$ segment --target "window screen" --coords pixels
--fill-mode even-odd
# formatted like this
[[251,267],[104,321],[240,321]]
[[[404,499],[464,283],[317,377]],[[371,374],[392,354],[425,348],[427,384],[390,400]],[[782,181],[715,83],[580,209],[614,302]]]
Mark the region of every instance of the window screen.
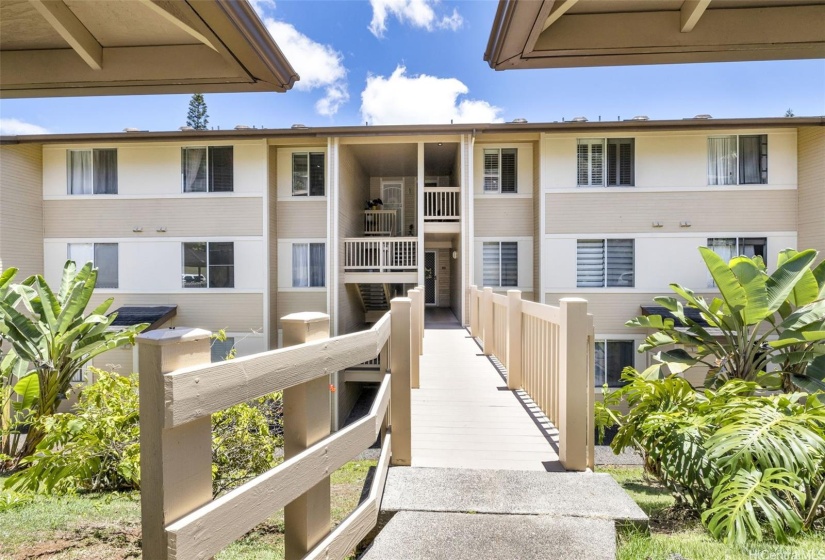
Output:
[[233,192],[233,177],[234,173],[233,166],[234,152],[232,146],[211,146],[209,149],[209,174],[210,192]]
[[602,387],[606,382],[609,387],[621,386],[625,383],[621,379],[621,372],[625,367],[634,366],[634,341],[628,340],[600,340],[595,342],[595,387]]
[[577,287],[634,287],[635,253],[634,239],[598,239],[594,240],[577,240]]
[[482,277],[484,286],[497,287],[512,287],[518,285],[518,242],[482,242]]
[[607,144],[607,186],[634,186],[634,139],[608,139]]
[[739,136],[739,184],[767,184],[767,175],[768,171],[767,164],[767,135],[756,135],[752,136]]

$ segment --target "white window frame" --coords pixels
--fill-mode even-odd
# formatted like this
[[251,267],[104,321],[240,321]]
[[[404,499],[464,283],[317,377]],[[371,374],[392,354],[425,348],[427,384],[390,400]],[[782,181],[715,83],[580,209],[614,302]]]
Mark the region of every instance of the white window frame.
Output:
[[[766,257],[768,254],[768,236],[750,235],[734,235],[736,236],[723,237],[721,236],[711,237],[707,239],[707,247],[714,250],[711,244],[711,240],[715,239],[730,240],[734,240],[734,251],[731,258],[742,255],[743,252],[739,244],[746,239],[764,239],[764,252]],[[707,286],[710,288],[715,288],[716,284],[708,270],[707,275]]]
[[[235,276],[236,269],[235,258],[235,240],[223,241],[219,240],[215,241],[200,241],[194,240],[192,241],[183,241],[180,243],[181,251],[181,287],[185,290],[235,290],[237,283],[237,279]],[[232,287],[210,287],[210,271],[211,267],[210,258],[210,245],[213,243],[231,243],[233,250],[233,263],[232,265],[233,275]],[[186,286],[182,279],[185,275],[185,245],[188,243],[204,243],[206,246],[205,285],[202,287]],[[214,265],[217,266],[229,266],[227,265]]]
[[[291,196],[296,197],[304,197],[320,199],[326,196],[326,181],[327,177],[326,160],[326,153],[323,151],[296,151],[291,153],[290,157],[291,175]],[[312,190],[311,179],[311,157],[318,154],[324,158],[324,169],[323,194],[317,195],[311,194]],[[307,161],[306,182],[306,193],[295,193],[295,156],[305,156]]]
[[[486,194],[503,194],[507,195],[514,194],[518,194],[518,148],[483,148],[482,153],[482,191]],[[512,150],[515,154],[514,181],[515,191],[502,191],[502,181],[503,177],[502,170],[502,150]],[[496,153],[497,163],[495,172],[488,172],[485,160],[488,154]],[[487,179],[496,179],[496,189],[491,189],[487,187]]]
[[[116,192],[112,193],[95,193],[95,170],[94,151],[99,150],[114,151],[116,155],[115,159],[118,178],[119,183],[119,179],[118,148],[86,148],[82,149],[67,149],[66,165],[67,175],[66,191],[69,196],[117,196],[120,185],[116,183]],[[91,184],[91,193],[71,193],[71,182],[69,178],[71,174],[71,159],[68,154],[76,152],[86,152],[90,154]]]
[[[768,164],[770,159],[770,150],[769,135],[765,133],[758,133],[754,134],[735,134],[713,135],[707,137],[706,149],[707,165],[707,184],[712,187],[723,186],[755,185],[762,184],[769,184],[770,176],[769,177],[770,168]],[[740,171],[741,137],[765,137],[765,155],[766,161],[765,178],[764,182],[754,183],[743,183]],[[712,139],[722,139],[724,138],[733,138],[735,151],[733,155],[735,162],[734,166],[735,178],[733,183],[711,183],[711,173],[710,144]],[[760,176],[762,174],[760,162]]]
[[[518,286],[519,274],[519,242],[505,240],[503,241],[482,241],[481,251],[482,261],[482,266],[481,270],[482,278],[481,278],[483,286],[488,286],[484,281],[484,270],[485,266],[484,257],[484,246],[487,244],[498,244],[498,279],[497,283],[489,285],[489,287],[514,288]],[[514,284],[502,285],[502,249],[501,247],[503,243],[510,243],[515,244],[516,249],[515,254],[516,257],[515,262],[516,278]]]
[[[636,351],[639,343],[638,339],[634,337],[632,338],[625,335],[596,335],[594,342],[594,349],[596,343],[604,343],[605,377],[605,382],[607,382],[607,367],[608,355],[607,342],[630,343],[632,348],[633,362],[629,366],[639,369],[639,355]],[[599,383],[596,377],[596,356],[594,354],[593,366],[594,364],[593,376],[595,392],[602,392],[604,383]],[[617,385],[607,385],[610,390],[621,387],[623,384]]]
[[[306,247],[307,253],[307,266],[306,270],[307,278],[307,286],[295,286],[296,280],[294,274],[294,256],[292,259],[290,274],[292,280],[291,287],[298,289],[322,290],[326,289],[328,282],[328,266],[327,259],[326,242],[320,241],[321,242],[306,241],[304,242],[296,242],[290,243],[291,251],[291,255],[294,255],[295,247],[300,246]],[[312,286],[312,279],[311,245],[320,245],[324,247],[324,254],[323,258],[324,268],[324,272],[323,285],[319,286]]]
[[[114,287],[108,287],[96,286],[96,289],[105,290],[112,290],[119,289],[120,267],[119,243],[115,242],[73,242],[71,243],[67,243],[66,247],[67,259],[72,261],[72,246],[91,246],[92,262],[93,267],[99,268],[98,264],[95,257],[96,254],[95,249],[95,245],[115,245],[117,256],[117,262],[115,283],[118,284]],[[79,268],[86,264],[85,262],[81,263],[75,263]]]
[[[213,190],[213,185],[211,181],[210,170],[210,160],[211,162],[210,148],[232,148],[233,155],[232,166],[232,170],[233,176],[235,170],[234,145],[230,144],[228,145],[206,146],[181,146],[181,192],[187,195],[198,194],[226,194],[235,192],[234,186],[234,176],[233,179],[232,190],[228,191],[217,191]],[[186,150],[204,150],[205,154],[204,165],[206,190],[202,191],[186,191],[185,186],[186,176],[184,171],[185,159],[184,155]]]
[[[597,238],[576,238],[577,256],[576,254],[577,262],[576,263],[577,289],[596,289],[600,290],[607,289],[622,289],[635,288],[635,271],[637,262],[636,253],[636,238]],[[602,286],[578,286],[578,273],[579,269],[578,252],[578,243],[581,241],[602,241],[604,267],[603,265]],[[608,256],[608,243],[611,241],[631,241],[633,249],[632,253],[633,257],[633,270],[631,271],[632,279],[631,284],[626,286],[608,286],[609,265]]]
[[[629,137],[621,137],[619,138],[577,138],[576,159],[576,179],[577,187],[582,188],[630,188],[635,187],[635,169],[636,165],[635,150],[635,138]],[[627,142],[631,145],[630,178],[630,184],[620,184],[619,179],[615,185],[609,182],[610,169],[614,166],[609,157],[609,145],[613,142],[617,143],[620,141]],[[601,182],[593,182],[593,159],[592,146],[600,144],[602,151],[601,176]],[[587,169],[588,183],[583,183],[579,181],[579,146],[588,146],[587,155]],[[617,170],[617,178],[619,178],[621,169]]]

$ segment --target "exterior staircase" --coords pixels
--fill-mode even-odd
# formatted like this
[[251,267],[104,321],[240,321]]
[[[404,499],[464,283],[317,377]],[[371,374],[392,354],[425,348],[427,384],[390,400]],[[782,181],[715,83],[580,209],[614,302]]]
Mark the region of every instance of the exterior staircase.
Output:
[[390,308],[390,300],[389,285],[385,284],[372,284],[360,283],[355,285],[365,316],[365,323],[373,323],[379,320]]

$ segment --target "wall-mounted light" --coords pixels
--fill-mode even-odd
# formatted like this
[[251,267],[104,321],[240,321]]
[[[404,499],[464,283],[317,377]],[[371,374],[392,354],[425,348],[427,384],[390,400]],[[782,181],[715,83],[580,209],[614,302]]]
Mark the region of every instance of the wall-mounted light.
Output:
[[157,232],[165,233],[167,230],[168,229],[164,226],[161,226],[156,229]]
[[142,232],[143,232],[143,227],[141,226],[135,226],[132,231],[137,233]]
[[457,251],[453,250],[455,251],[452,251],[452,257],[453,259],[457,259]]
[[652,227],[657,228],[662,228],[663,226],[663,224],[661,222],[657,221],[653,221],[652,223]]
[[681,221],[680,223],[680,227],[684,228],[691,227],[691,223],[688,221]]

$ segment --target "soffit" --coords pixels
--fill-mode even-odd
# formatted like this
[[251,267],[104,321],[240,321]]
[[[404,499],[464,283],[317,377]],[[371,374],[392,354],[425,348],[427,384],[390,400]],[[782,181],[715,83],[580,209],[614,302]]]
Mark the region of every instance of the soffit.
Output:
[[348,147],[352,154],[361,166],[366,175],[373,177],[390,177],[417,176],[417,144],[376,144],[372,145],[352,145]]
[[500,0],[484,57],[493,69],[549,68],[674,63],[825,58],[825,0],[544,0],[540,1]]
[[3,0],[0,4],[0,98],[96,95],[262,91],[287,91],[298,77],[247,0],[58,0]]

